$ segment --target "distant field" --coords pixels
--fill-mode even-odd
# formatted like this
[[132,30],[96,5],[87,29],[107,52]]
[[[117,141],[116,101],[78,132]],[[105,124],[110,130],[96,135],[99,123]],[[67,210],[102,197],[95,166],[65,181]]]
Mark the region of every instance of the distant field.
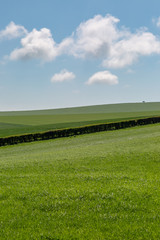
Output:
[[70,239],[103,240],[103,239],[112,240],[159,239],[160,233],[160,216],[159,212],[160,208],[160,124],[145,126],[109,132],[104,132],[80,136],[26,144],[22,144],[15,146],[0,147],[0,239],[7,240],[18,240],[22,239],[29,240],[43,239],[46,240],[61,239],[66,240]]
[[127,104],[115,104],[94,106],[84,107],[70,108],[62,109],[30,111],[10,112],[0,112],[0,137],[12,135],[18,135],[28,133],[40,132],[55,129],[57,129],[82,126],[90,124],[111,122],[116,121],[137,118],[141,118],[151,116],[160,116],[160,103],[129,103]]

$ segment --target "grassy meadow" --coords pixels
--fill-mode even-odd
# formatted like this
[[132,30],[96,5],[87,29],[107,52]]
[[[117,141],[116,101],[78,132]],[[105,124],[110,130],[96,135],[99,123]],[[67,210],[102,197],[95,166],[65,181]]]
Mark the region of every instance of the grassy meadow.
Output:
[[115,104],[103,105],[95,106],[81,107],[61,109],[45,110],[30,111],[8,112],[0,112],[0,137],[25,134],[26,133],[30,133],[41,132],[56,129],[85,126],[85,125],[102,123],[113,122],[122,120],[148,117],[153,116],[160,116],[160,103],[137,103]]
[[74,137],[2,147],[0,149],[0,239],[7,240],[17,240],[21,239],[30,240],[37,240],[42,239],[46,240],[71,239],[116,240],[143,239],[160,239],[160,129],[160,124],[156,124],[146,126],[107,132],[97,133]]

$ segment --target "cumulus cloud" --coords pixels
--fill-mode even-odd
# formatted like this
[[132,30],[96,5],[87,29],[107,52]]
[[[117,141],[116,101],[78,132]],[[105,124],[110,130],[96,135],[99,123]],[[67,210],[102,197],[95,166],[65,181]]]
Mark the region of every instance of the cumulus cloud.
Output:
[[157,20],[157,25],[156,23],[157,27],[160,27],[160,16]]
[[72,51],[74,43],[74,39],[71,37],[67,37],[69,38],[65,38],[60,44],[58,44],[57,48],[58,46],[58,50],[57,50],[60,56],[61,55],[65,54],[68,55],[73,55],[73,49]]
[[87,85],[91,85],[95,83],[99,83],[103,84],[114,85],[118,84],[118,77],[115,75],[114,75],[108,71],[100,71],[102,72],[98,72],[91,76],[86,83]]
[[148,32],[141,32],[141,31],[134,34],[130,34],[128,37],[116,42],[112,45],[111,46],[110,53],[107,58],[103,61],[103,66],[111,68],[121,68],[132,64],[141,56],[148,56],[152,54],[160,54],[160,42],[152,33]]
[[141,56],[148,56],[152,54],[160,54],[160,40],[156,36],[149,32],[145,28],[138,30],[133,34],[130,30],[123,27],[122,28],[118,27],[119,19],[114,17],[115,16],[107,15],[105,17],[98,15],[93,18],[85,22],[81,23],[72,36],[63,40],[59,45],[60,50],[61,48],[61,53],[66,53],[74,56],[78,58],[97,58],[102,60],[102,66],[110,68],[122,68],[126,66],[131,65]]
[[160,27],[160,17],[156,18],[154,18],[152,19],[152,23],[158,27],[159,29]]
[[63,70],[59,73],[54,74],[52,78],[51,77],[51,82],[55,83],[56,82],[63,82],[73,80],[75,78],[75,74],[72,72],[70,72],[65,69]]
[[33,28],[32,32],[29,33],[25,36],[27,37],[22,38],[21,42],[22,48],[16,49],[10,54],[10,58],[11,60],[15,60],[24,59],[22,60],[31,59],[40,59],[44,61],[50,61],[54,59],[58,54],[58,50],[56,44],[53,39],[50,30],[46,28],[43,28],[39,31]]
[[17,25],[13,22],[10,22],[6,27],[4,30],[0,31],[0,39],[6,39],[4,38],[10,39],[17,38],[22,36],[26,34],[27,34],[27,30],[22,26],[21,25]]
[[93,58],[91,57],[98,58],[102,58],[108,54],[110,49],[110,44],[118,38],[120,34],[116,27],[116,25],[119,21],[119,19],[109,15],[103,17],[100,15],[98,15],[93,18],[88,20],[88,21],[81,23],[72,36],[73,41],[72,43],[71,54],[77,57],[88,58]]
[[[156,36],[144,28],[139,29],[135,32],[131,32],[129,29],[120,26],[120,20],[114,16],[108,15],[105,16],[97,15],[92,18],[86,21],[82,22],[72,34],[72,35],[64,39],[59,43],[55,42],[49,29],[43,28],[40,30],[33,29],[30,33],[26,33],[25,37],[21,39],[21,43],[22,47],[11,52],[9,57],[11,60],[26,59],[40,59],[44,61],[52,61],[58,56],[66,54],[67,55],[71,55],[77,58],[88,59],[98,59],[102,61],[102,65],[106,68],[123,68],[127,66],[131,65],[137,61],[141,56],[149,56],[153,54],[160,54],[160,39]],[[24,33],[25,31],[21,25],[18,29]],[[160,17],[158,22],[157,20],[157,25],[160,25]]]

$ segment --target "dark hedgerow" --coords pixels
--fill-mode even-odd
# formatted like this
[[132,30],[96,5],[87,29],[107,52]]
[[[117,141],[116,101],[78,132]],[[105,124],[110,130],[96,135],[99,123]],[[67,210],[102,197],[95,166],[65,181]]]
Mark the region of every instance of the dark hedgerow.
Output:
[[57,138],[66,137],[84,134],[97,132],[104,131],[116,130],[126,128],[142,125],[152,124],[160,122],[160,117],[152,117],[150,118],[139,119],[133,120],[123,121],[119,122],[102,124],[84,126],[82,127],[63,129],[57,130],[44,132],[40,133],[27,134],[18,136],[12,136],[8,137],[0,138],[0,146],[12,145],[15,144],[27,142],[31,142],[36,141],[53,139]]

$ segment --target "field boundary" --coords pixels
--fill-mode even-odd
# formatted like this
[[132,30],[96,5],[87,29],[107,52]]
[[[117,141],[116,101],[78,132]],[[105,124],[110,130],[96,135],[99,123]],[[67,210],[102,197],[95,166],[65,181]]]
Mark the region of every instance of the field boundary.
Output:
[[100,124],[96,124],[79,127],[73,128],[69,128],[54,130],[38,133],[27,134],[11,136],[0,138],[0,146],[14,145],[14,144],[30,142],[45,140],[67,137],[79,135],[92,133],[104,131],[108,131],[121,129],[128,128],[136,126],[151,124],[160,123],[160,117],[151,117],[149,118],[148,118],[128,120],[117,122],[108,123]]

